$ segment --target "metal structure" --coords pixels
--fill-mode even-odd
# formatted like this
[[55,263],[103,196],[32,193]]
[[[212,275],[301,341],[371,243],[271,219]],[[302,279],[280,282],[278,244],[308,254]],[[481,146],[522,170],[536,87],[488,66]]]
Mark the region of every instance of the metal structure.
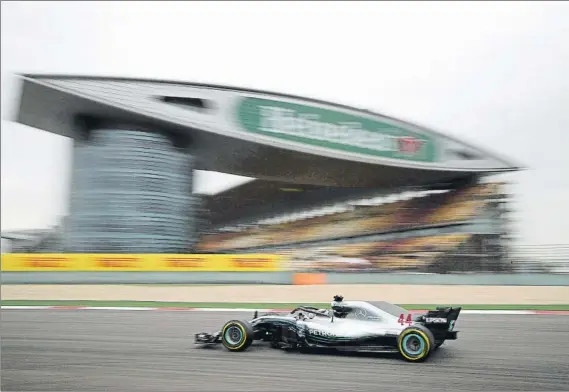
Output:
[[[190,253],[198,235],[197,222],[207,220],[211,225],[220,226],[254,213],[262,202],[275,209],[291,208],[292,193],[283,196],[283,185],[265,194],[254,189],[267,188],[276,183],[287,184],[311,194],[297,197],[299,205],[310,200],[336,199],[379,190],[390,191],[408,187],[426,187],[472,181],[484,175],[518,170],[519,166],[495,154],[421,126],[369,111],[312,99],[270,92],[232,87],[179,82],[86,76],[46,75],[23,75],[19,110],[15,121],[74,139],[74,163],[71,196],[71,213],[63,248],[67,252],[118,253]],[[198,212],[192,191],[193,173],[196,169],[217,171],[257,178],[252,192],[214,197],[199,203],[210,207],[209,215]]]
[[67,252],[92,252],[105,251],[115,253],[182,253],[187,251],[195,239],[192,235],[194,221],[188,216],[193,210],[191,156],[185,151],[175,147],[169,137],[158,132],[110,128],[94,129],[81,140],[75,143],[70,217],[66,241]]

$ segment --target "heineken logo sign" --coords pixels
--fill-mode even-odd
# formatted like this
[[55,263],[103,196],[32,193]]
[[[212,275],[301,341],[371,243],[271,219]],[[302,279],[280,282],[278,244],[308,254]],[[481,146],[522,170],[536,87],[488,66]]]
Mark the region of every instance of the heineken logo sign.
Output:
[[257,98],[244,98],[239,102],[236,115],[238,124],[246,131],[305,144],[336,150],[409,161],[431,162],[435,161],[435,147],[433,138],[404,128],[369,118],[321,108]]
[[415,154],[419,152],[424,142],[423,140],[418,139],[411,137],[402,136],[397,138],[398,148],[399,151],[405,153]]

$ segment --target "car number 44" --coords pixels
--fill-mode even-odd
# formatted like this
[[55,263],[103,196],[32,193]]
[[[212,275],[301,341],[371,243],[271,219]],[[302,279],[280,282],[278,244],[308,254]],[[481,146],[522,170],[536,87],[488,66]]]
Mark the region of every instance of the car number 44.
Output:
[[404,314],[402,314],[399,316],[398,323],[401,325],[406,325],[404,324],[410,325],[413,323],[411,314],[408,314],[406,319],[404,316]]

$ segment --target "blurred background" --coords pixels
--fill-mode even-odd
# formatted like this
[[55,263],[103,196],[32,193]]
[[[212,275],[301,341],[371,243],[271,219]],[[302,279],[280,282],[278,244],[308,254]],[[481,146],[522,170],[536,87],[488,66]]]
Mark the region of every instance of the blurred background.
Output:
[[[569,153],[569,2],[321,2],[133,2],[1,1],[1,251],[1,390],[269,391],[279,386],[315,391],[378,390],[378,384],[393,391],[456,390],[560,390],[567,387],[569,316]],[[254,310],[283,311],[304,303],[326,308],[336,293],[348,300],[385,301],[418,313],[442,305],[463,307],[456,325],[460,338],[442,346],[426,365],[399,364],[387,357],[294,355],[258,345],[243,355],[222,350],[194,350],[193,333],[218,330],[230,319],[250,320]]]
[[76,74],[152,78],[233,85],[305,96],[351,105],[423,124],[511,159],[526,170],[491,178],[492,185],[472,185],[435,190],[400,189],[350,199],[332,190],[290,189],[281,183],[195,169],[193,190],[198,233],[186,252],[281,252],[304,266],[334,265],[340,268],[410,269],[420,271],[466,270],[562,269],[567,267],[569,178],[566,174],[569,118],[569,56],[566,4],[553,2],[499,3],[372,3],[278,3],[249,3],[3,2],[2,15],[2,252],[67,252],[63,235],[68,217],[73,140],[11,121],[17,109],[19,89],[14,73]]

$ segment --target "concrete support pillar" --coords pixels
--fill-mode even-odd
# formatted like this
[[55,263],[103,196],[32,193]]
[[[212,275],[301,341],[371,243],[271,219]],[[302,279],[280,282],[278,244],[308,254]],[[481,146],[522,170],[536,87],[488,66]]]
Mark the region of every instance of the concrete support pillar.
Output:
[[193,171],[193,157],[188,151],[188,146],[180,143],[171,136],[158,130],[112,124],[89,129],[83,137],[76,139],[74,147],[70,212],[66,234],[66,252],[83,253],[188,253],[195,242],[194,199],[192,193]]

